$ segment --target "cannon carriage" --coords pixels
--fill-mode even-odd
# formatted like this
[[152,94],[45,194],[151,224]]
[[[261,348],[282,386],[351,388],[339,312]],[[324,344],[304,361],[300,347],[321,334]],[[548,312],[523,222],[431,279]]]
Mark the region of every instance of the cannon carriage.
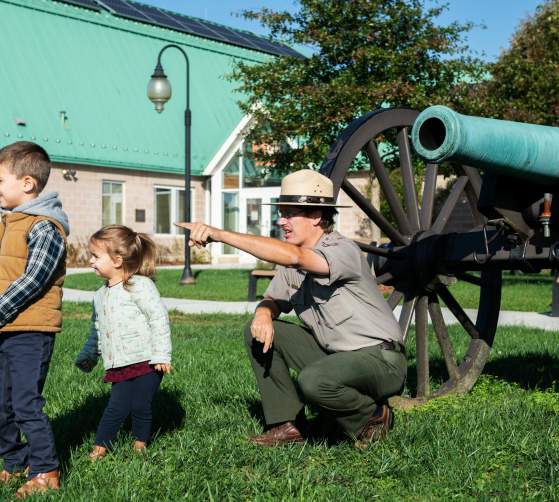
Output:
[[[407,405],[450,393],[468,392],[478,379],[490,354],[498,322],[501,296],[502,272],[506,270],[536,271],[555,268],[559,253],[559,229],[553,196],[559,189],[559,128],[539,126],[460,115],[447,108],[436,106],[421,113],[412,109],[398,108],[377,110],[355,120],[341,134],[330,150],[319,171],[333,181],[335,191],[343,190],[389,240],[389,246],[359,243],[362,250],[374,256],[378,283],[394,287],[387,301],[393,310],[400,304],[399,322],[405,341],[414,318],[415,326],[416,390]],[[388,219],[352,184],[348,174],[356,161],[369,163],[392,214]],[[479,291],[476,318],[470,317],[452,292],[453,285],[461,281],[473,284]],[[435,202],[440,162],[451,162],[456,175],[455,182],[435,215]],[[471,228],[463,232],[447,232],[448,220],[462,198],[467,200],[472,216]],[[443,305],[450,310],[462,328],[462,340],[451,337],[442,310]],[[430,389],[430,368],[442,359],[447,373],[438,388]],[[402,186],[401,197],[392,182],[386,159],[399,165]],[[440,355],[430,362],[429,338],[437,339]],[[425,178],[419,185],[414,171],[421,167]],[[429,317],[435,337],[429,336]]]

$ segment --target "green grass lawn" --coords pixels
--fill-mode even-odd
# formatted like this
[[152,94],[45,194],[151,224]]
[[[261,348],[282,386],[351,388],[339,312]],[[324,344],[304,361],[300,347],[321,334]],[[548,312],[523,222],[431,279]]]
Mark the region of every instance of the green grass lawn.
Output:
[[[193,286],[182,286],[178,284],[182,270],[159,269],[157,273],[157,285],[160,292],[163,297],[224,301],[245,301],[247,297],[249,275],[250,271],[237,269],[225,270],[200,270],[195,272],[197,283]],[[501,310],[516,310],[521,311],[544,312],[550,311],[552,278],[548,273],[536,274],[525,274],[513,275],[505,272],[503,280]],[[450,287],[452,292],[464,308],[478,308],[479,288],[462,280]],[[101,286],[102,280],[93,273],[83,273],[67,276],[65,282],[65,287],[93,291]],[[261,296],[270,280],[264,279],[259,279],[257,294]]]
[[[89,331],[89,305],[65,304],[65,327],[58,339],[46,388],[47,411],[51,417],[64,472],[62,492],[36,499],[76,501],[217,500],[486,500],[497,497],[507,500],[559,500],[559,394],[555,382],[559,380],[559,337],[554,333],[518,328],[501,328],[484,375],[469,395],[440,399],[405,413],[397,412],[395,428],[386,441],[359,452],[348,443],[330,444],[320,438],[304,446],[263,450],[246,442],[246,436],[262,430],[259,398],[240,333],[247,316],[172,314],[174,372],[164,382],[156,402],[154,424],[158,432],[146,456],[133,455],[128,433],[121,434],[113,454],[93,465],[86,459],[94,440],[94,432],[107,399],[109,387],[101,382],[102,370],[98,366],[91,375],[82,373],[73,366],[74,359]],[[9,500],[17,485],[0,488],[0,500]],[[433,385],[442,380],[442,360],[433,370]],[[415,362],[412,348],[409,360],[411,386]],[[462,330],[450,327],[452,337],[462,337]],[[432,342],[433,357],[437,360],[436,343]]]
[[[193,285],[183,286],[178,283],[183,270],[171,269],[158,269],[156,279],[157,287],[163,297],[196,299],[201,300],[230,301],[247,301],[247,295],[250,270],[236,269],[202,270],[194,271],[197,283]],[[90,291],[98,289],[104,281],[94,274],[89,272],[66,276],[65,287]],[[270,280],[264,278],[259,280],[257,286],[257,294],[261,296]]]

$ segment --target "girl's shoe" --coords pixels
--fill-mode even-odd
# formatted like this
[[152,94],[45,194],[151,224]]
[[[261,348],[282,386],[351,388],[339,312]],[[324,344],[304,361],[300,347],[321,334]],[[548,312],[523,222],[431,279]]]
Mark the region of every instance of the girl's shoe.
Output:
[[146,444],[145,442],[136,440],[133,446],[134,452],[139,453],[145,453],[147,449]]
[[89,457],[92,462],[94,462],[100,460],[105,456],[107,452],[107,448],[101,446],[95,445],[92,451],[90,452]]

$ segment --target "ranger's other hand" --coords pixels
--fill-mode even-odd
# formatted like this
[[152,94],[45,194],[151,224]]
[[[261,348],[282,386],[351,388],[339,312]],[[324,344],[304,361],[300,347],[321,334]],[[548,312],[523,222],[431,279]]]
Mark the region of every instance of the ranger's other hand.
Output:
[[271,347],[273,342],[274,336],[273,320],[270,314],[263,309],[258,309],[251,325],[251,333],[253,338],[264,345],[262,350],[265,354]]

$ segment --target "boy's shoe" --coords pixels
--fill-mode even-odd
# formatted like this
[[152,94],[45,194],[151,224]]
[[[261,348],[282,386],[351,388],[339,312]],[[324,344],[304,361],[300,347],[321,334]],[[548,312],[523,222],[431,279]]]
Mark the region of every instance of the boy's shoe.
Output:
[[26,467],[25,470],[21,471],[10,472],[4,469],[5,470],[0,471],[0,483],[3,484],[7,484],[17,479],[27,475],[30,467]]
[[354,445],[356,448],[363,449],[368,447],[370,443],[381,440],[386,438],[390,430],[393,426],[394,420],[394,416],[391,408],[386,403],[377,408],[374,414],[370,416],[365,426],[357,438],[357,440]]
[[58,490],[60,487],[60,471],[58,470],[38,474],[29,480],[17,490],[15,498],[22,499],[35,494],[45,492],[49,490]]
[[147,449],[146,443],[145,442],[136,440],[135,442],[134,440],[133,448],[135,453],[139,453],[141,454],[146,453]]
[[93,462],[100,460],[107,455],[107,448],[101,446],[95,445],[89,455],[89,459]]

